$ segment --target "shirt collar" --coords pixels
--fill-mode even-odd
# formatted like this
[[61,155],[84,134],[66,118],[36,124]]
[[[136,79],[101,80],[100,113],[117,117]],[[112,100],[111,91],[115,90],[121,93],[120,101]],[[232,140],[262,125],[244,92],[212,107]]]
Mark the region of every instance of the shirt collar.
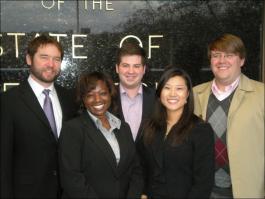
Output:
[[212,88],[212,92],[214,93],[216,92],[220,94],[227,92],[229,90],[234,91],[238,85],[239,84],[240,76],[239,76],[233,83],[225,87],[225,91],[224,92],[219,90],[216,83],[216,79],[213,80]]
[[45,88],[37,82],[30,76],[32,75],[29,75],[28,80],[28,82],[36,96],[40,96],[41,95],[43,90],[45,89],[49,89],[51,94],[52,93],[53,93],[55,89],[54,87],[54,83],[50,84],[52,85],[47,88]]
[[[120,93],[121,94],[127,94],[123,87],[121,83],[119,83]],[[137,94],[142,94],[143,93],[142,82],[141,85],[138,90]]]
[[[111,113],[107,111],[106,114],[108,120],[111,127],[111,128],[116,129],[114,128],[120,129],[121,124],[121,120],[120,120],[112,114]],[[95,124],[98,129],[100,128],[98,127],[103,125],[102,124],[100,120],[96,117],[93,115],[87,110],[88,113],[90,117]]]

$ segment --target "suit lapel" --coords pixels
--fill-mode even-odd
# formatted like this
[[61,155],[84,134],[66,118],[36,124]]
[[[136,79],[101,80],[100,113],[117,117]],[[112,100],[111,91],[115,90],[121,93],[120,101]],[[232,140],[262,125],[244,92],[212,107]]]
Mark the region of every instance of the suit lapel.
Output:
[[152,110],[152,103],[149,102],[153,99],[151,99],[152,95],[151,97],[151,92],[149,91],[147,87],[142,85],[143,91],[143,97],[142,112],[142,120],[149,116],[150,114],[151,116]]
[[245,93],[245,91],[243,90],[237,89],[234,94],[229,110],[228,114],[228,118],[229,120],[227,121],[230,121],[231,118],[236,111],[240,104],[242,100]]
[[126,130],[122,124],[120,130],[116,129],[114,131],[116,137],[119,145],[120,151],[120,160],[118,166],[118,167],[120,171],[123,166],[125,162],[128,152],[128,146],[126,145],[127,141],[126,143],[126,137],[125,133],[121,133],[123,132],[127,131]]
[[[149,102],[155,100],[151,98],[155,97],[153,95],[152,96],[150,91],[146,86],[142,85],[143,91],[143,95],[142,112],[142,116],[141,121],[143,121],[143,120],[151,115],[153,108],[153,104]],[[141,129],[139,128],[135,141],[136,144],[139,141],[141,132],[140,133]]]
[[[126,144],[125,139],[126,141],[126,137],[125,133],[120,133],[126,131],[124,124],[123,126],[122,124],[120,130],[116,129],[114,131],[116,138],[119,144],[120,152],[120,160],[118,166],[118,167],[121,172],[121,168],[122,169],[128,154],[128,146]],[[123,113],[121,101],[121,97],[119,83],[117,86],[116,84],[117,91],[119,95],[119,100],[118,104],[120,111],[120,120],[125,122],[125,119]],[[137,136],[138,138],[138,135]]]
[[125,120],[123,113],[121,101],[121,96],[119,87],[119,83],[117,86],[116,84],[117,91],[119,95],[119,99],[118,104],[119,108],[120,118],[122,121],[126,121]]
[[118,169],[115,155],[111,147],[106,139],[99,129],[97,129],[94,123],[88,114],[86,110],[85,110],[81,116],[81,119],[84,126],[88,135],[94,143],[101,151],[105,156],[113,170],[117,177],[119,176],[118,173]]
[[66,97],[60,88],[57,84],[54,84],[55,89],[58,97],[59,103],[61,107],[62,113],[62,122],[63,124],[66,120],[68,107],[67,106],[66,100],[64,98]]
[[142,85],[143,91],[143,96],[142,111],[142,117],[141,121],[142,120],[151,115],[152,111],[153,106],[152,108],[152,105],[154,104],[150,103],[150,101],[154,100],[150,98],[154,97],[151,95],[151,93],[147,87]]
[[46,126],[50,128],[50,125],[46,116],[36,96],[30,86],[28,82],[27,81],[20,84],[19,87],[20,96],[25,103],[35,114],[40,120],[44,122]]
[[228,116],[229,119],[228,122],[230,121],[240,104],[241,103],[244,96],[245,92],[250,92],[254,90],[249,79],[241,73],[240,80],[238,86],[238,87],[235,92],[229,109]]
[[199,92],[198,97],[201,105],[202,115],[202,119],[204,119],[205,121],[206,117],[206,112],[209,99],[210,94],[211,92],[211,88],[212,82],[210,82],[207,87],[203,91]]
[[163,147],[164,139],[163,134],[164,136],[163,132],[165,131],[166,126],[162,126],[164,127],[157,133],[153,139],[152,143],[151,145],[154,156],[157,163],[162,170],[163,167]]

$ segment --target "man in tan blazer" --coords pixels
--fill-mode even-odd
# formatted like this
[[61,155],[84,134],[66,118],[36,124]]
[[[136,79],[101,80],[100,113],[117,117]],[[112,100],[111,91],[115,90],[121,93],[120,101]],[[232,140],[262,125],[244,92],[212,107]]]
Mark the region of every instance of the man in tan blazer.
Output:
[[215,137],[215,152],[216,158],[215,183],[211,198],[264,198],[264,84],[250,79],[240,72],[246,57],[246,52],[245,47],[241,39],[233,35],[225,34],[211,42],[208,48],[208,58],[209,56],[212,71],[215,77],[213,81],[202,84],[194,87],[195,109],[195,114],[210,122],[214,129]]

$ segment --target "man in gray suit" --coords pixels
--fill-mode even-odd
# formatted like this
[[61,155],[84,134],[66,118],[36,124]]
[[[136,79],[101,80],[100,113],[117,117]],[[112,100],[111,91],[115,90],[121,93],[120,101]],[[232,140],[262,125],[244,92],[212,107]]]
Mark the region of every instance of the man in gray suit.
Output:
[[151,88],[143,85],[141,81],[145,73],[146,65],[146,54],[143,48],[142,48],[136,43],[126,43],[116,52],[116,72],[118,73],[120,81],[119,85],[117,87],[119,91],[120,95],[120,104],[119,102],[121,120],[126,121],[130,126],[135,143],[139,138],[139,128],[142,120],[151,115],[153,107],[154,102],[155,88]]
[[[74,99],[74,94],[66,89],[54,83],[54,82],[59,75],[61,70],[61,64],[64,54],[62,45],[55,39],[45,34],[43,34],[31,40],[28,46],[28,53],[26,56],[27,63],[30,67],[30,74],[28,80],[15,87],[1,94],[1,198],[61,198],[61,192],[59,179],[57,147],[58,139],[63,122],[72,118],[75,110]],[[51,122],[50,117],[45,115],[45,102],[48,102],[50,108],[53,122]]]

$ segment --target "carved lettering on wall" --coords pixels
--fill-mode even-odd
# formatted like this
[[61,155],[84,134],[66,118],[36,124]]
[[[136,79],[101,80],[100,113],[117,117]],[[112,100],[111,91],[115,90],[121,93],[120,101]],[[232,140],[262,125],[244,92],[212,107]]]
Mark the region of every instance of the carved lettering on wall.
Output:
[[[1,57],[3,53],[3,49],[1,45],[0,47],[0,55]],[[0,34],[0,37],[2,37],[2,34]]]
[[[84,46],[80,44],[76,44],[75,42],[75,38],[78,37],[87,37],[87,35],[83,34],[81,35],[77,34],[73,34],[72,37],[72,58],[77,59],[87,59],[87,56],[80,56],[75,54],[75,49],[78,48],[84,48]],[[25,33],[7,33],[8,36],[15,36],[15,44],[16,58],[18,58],[19,54],[19,50],[18,52],[19,47],[18,36],[25,36]],[[151,59],[151,50],[154,48],[159,48],[159,46],[157,45],[152,45],[151,43],[151,39],[154,38],[161,38],[164,36],[162,35],[149,35],[149,39],[148,54],[149,54],[148,59]],[[122,39],[119,45],[121,47],[124,41],[129,38],[134,38],[138,41],[140,46],[143,47],[143,46],[142,42],[140,38],[134,35],[128,35],[123,38]],[[57,34],[49,33],[49,35],[54,37],[56,38],[59,43],[60,41],[60,37],[67,37],[67,34]],[[0,56],[2,56],[4,51],[2,47],[0,45]],[[39,36],[41,34],[37,33],[36,33],[35,37]],[[0,36],[1,37],[2,37],[2,33]]]
[[14,35],[15,37],[15,44],[16,56],[18,59],[18,52],[19,54],[18,47],[18,36],[25,36],[25,33],[7,33],[7,35]]
[[[92,3],[93,9],[93,10],[97,9],[102,10],[102,5],[103,1],[101,0],[92,0],[94,1],[88,0],[90,1],[84,0],[84,6],[87,11],[88,7],[88,2]],[[55,5],[55,0],[47,1],[49,2],[42,0],[41,1],[41,3],[44,8],[49,9],[53,8]],[[114,9],[110,7],[112,4],[112,2],[110,2],[107,0],[105,0],[105,10],[108,11],[113,11]],[[58,10],[62,9],[61,8],[61,4],[68,4],[64,2],[66,1],[57,0],[58,2]]]

